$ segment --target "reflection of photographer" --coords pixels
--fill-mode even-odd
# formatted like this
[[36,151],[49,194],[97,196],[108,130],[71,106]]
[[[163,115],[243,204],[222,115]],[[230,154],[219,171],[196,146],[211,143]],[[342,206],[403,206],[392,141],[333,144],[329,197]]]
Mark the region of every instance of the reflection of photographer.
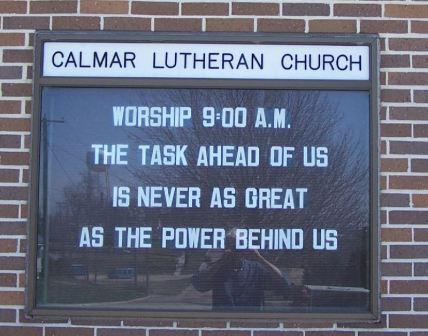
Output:
[[209,260],[201,265],[197,273],[193,275],[192,280],[193,286],[199,291],[203,292],[212,290],[212,301],[213,309],[235,309],[240,308],[260,310],[264,305],[264,290],[273,290],[281,295],[285,298],[295,292],[284,274],[274,265],[268,261],[256,250],[239,251],[229,248],[224,251],[216,261],[212,261],[214,252],[208,255]]

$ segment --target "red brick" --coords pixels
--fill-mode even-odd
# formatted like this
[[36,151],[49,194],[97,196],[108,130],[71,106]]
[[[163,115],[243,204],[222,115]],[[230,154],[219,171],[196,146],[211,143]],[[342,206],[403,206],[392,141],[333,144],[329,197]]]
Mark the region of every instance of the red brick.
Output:
[[14,0],[16,1],[0,1],[0,13],[20,14],[22,14],[26,13],[27,4],[26,1],[20,1]]
[[428,189],[428,176],[390,176],[389,180],[389,184],[390,188],[395,189]]
[[386,182],[386,176],[380,176],[380,186],[381,190],[383,190],[387,189]]
[[[0,287],[16,287],[17,282],[17,278],[16,274],[12,273],[0,273]],[[0,310],[0,316],[1,314],[1,308]],[[0,322],[1,320],[1,315],[0,317]],[[1,244],[0,246],[1,248]]]
[[18,66],[0,66],[0,79],[20,79],[22,76],[22,67]]
[[27,79],[33,79],[33,68],[32,66],[28,66],[27,69]]
[[[382,228],[381,233],[381,238],[383,242],[412,242],[412,229],[392,228]],[[411,264],[403,264],[399,263],[399,264],[386,263],[382,265],[383,275],[389,274],[393,272],[396,273],[406,273],[407,275],[411,275]]]
[[381,233],[381,240],[385,242],[408,242],[412,241],[412,231],[411,229],[399,228],[382,228]]
[[389,17],[410,18],[424,18],[428,17],[428,5],[407,5],[389,4],[385,4],[385,16]]
[[396,123],[392,124],[382,123],[380,126],[380,131],[381,137],[410,137],[412,134],[412,128],[410,124],[398,124]]
[[[23,288],[26,287],[26,277],[24,273],[20,273],[22,274],[19,274],[19,287]],[[67,318],[65,322],[69,321],[68,320]]]
[[[414,126],[414,136],[417,137],[428,137],[428,125],[421,124],[417,124],[415,125]],[[428,162],[424,162],[425,164]]]
[[[19,135],[4,135],[0,134],[0,148],[19,148],[21,144],[21,136]],[[2,120],[0,117],[0,121]]]
[[25,39],[25,34],[23,33],[0,33],[0,46],[19,46],[24,45]]
[[181,31],[185,32],[189,31],[196,32],[201,30],[202,22],[200,19],[178,18],[177,19],[173,18],[156,18],[154,23],[155,27],[155,31]]
[[373,331],[362,332],[358,332],[358,336],[407,336],[407,333],[405,332],[392,332],[388,330],[389,331],[377,331],[373,332]]
[[381,307],[382,305],[382,311],[388,312],[389,311],[407,311],[411,309],[411,299],[409,298],[397,297],[383,297],[382,300]]
[[3,28],[6,29],[49,29],[49,17],[27,16],[14,16],[10,17],[3,17]]
[[414,310],[417,311],[428,311],[428,298],[414,298]]
[[379,113],[379,117],[381,121],[387,120],[386,119],[386,114],[387,108],[383,106],[381,106]]
[[77,13],[77,0],[70,1],[66,0],[62,0],[60,1],[30,1],[30,13],[35,14],[60,13]]
[[263,32],[304,32],[305,28],[305,24],[304,20],[277,19],[259,19],[257,26],[258,31]]
[[29,100],[25,102],[25,113],[27,114],[31,114],[32,112],[32,102],[33,101]]
[[395,120],[428,120],[428,108],[424,107],[390,107],[390,119]]
[[30,128],[30,119],[26,118],[0,118],[0,131],[28,131]]
[[106,14],[128,14],[128,1],[106,0],[81,0],[80,5],[80,12],[83,13]]
[[428,85],[428,77],[426,73],[411,72],[407,73],[401,72],[390,72],[388,76],[389,82],[389,84],[396,85]]
[[426,34],[428,31],[428,22],[426,21],[411,21],[411,29],[412,33],[421,33]]
[[98,329],[97,332],[97,336],[140,336],[145,335],[145,330],[143,329],[125,329],[121,328],[119,329]]
[[356,32],[356,20],[309,20],[309,32],[330,33],[351,33]]
[[[27,240],[25,239],[20,239],[19,250],[20,253],[26,253],[27,249]],[[28,207],[27,205],[21,205],[21,207],[29,208]]]
[[178,15],[179,11],[179,7],[178,3],[172,2],[149,2],[141,1],[143,2],[136,1],[132,1],[131,14],[148,15]]
[[374,17],[381,16],[382,8],[381,10],[381,5],[373,4],[334,4],[334,16],[341,16],[364,17]]
[[[415,241],[417,241],[428,242],[428,228],[415,228],[414,231],[414,237]],[[428,195],[425,196],[427,196],[425,200],[425,202],[427,202],[428,204]],[[415,196],[417,195],[413,195],[413,197]]]
[[288,16],[328,16],[330,13],[330,5],[323,3],[283,3],[283,10],[282,14]]
[[384,102],[410,102],[411,98],[410,89],[382,89],[381,92],[381,101]]
[[[45,336],[93,336],[94,332],[94,329],[90,328],[72,327],[47,327],[45,332]],[[123,335],[126,336],[125,332]]]
[[250,336],[251,334],[252,333],[248,330],[244,331],[245,330],[203,330],[202,332],[202,336]]
[[428,55],[413,55],[412,60],[412,64],[414,68],[428,68]]
[[354,332],[352,331],[305,331],[305,336],[354,336]]
[[32,63],[33,61],[33,50],[17,49],[7,49],[3,51],[3,60],[4,62],[13,63]]
[[406,159],[398,159],[382,158],[381,161],[381,171],[384,172],[406,172],[408,168],[408,160]]
[[3,83],[2,86],[2,91],[4,96],[25,97],[30,97],[32,94],[32,85],[27,83]]
[[[165,329],[153,329],[149,330],[149,336],[196,336],[199,334],[197,330],[189,330],[181,329],[177,330]],[[202,333],[203,336],[206,334]]]
[[2,100],[4,101],[0,101],[0,114],[19,114],[21,111],[21,102],[19,101],[10,101]]
[[382,72],[381,70],[379,78],[380,85],[386,85],[386,74],[383,70]]
[[[414,194],[412,195],[413,207],[428,207],[428,194]],[[428,171],[428,165],[425,169]],[[426,159],[427,163],[425,164],[428,164],[428,159],[427,161]]]
[[29,35],[28,46],[33,47],[34,47],[34,32],[29,32],[28,35]]
[[394,314],[390,315],[389,320],[389,324],[390,328],[409,328],[413,329],[424,328],[428,328],[428,315],[411,315],[411,313],[403,315],[399,314]]
[[0,329],[1,332],[1,336],[40,336],[43,334],[43,330],[42,326],[38,327],[16,326],[1,326]]
[[391,247],[390,245],[390,250],[391,258],[396,259],[417,259],[426,258],[426,257],[428,253],[428,246],[426,245],[402,245],[404,246],[396,245],[392,245]]
[[428,142],[406,141],[390,141],[390,153],[393,154],[428,154]]
[[[24,138],[24,148],[28,148],[27,149],[31,147],[31,137],[29,135],[25,135]],[[25,171],[24,172],[25,174]]]
[[385,140],[381,140],[381,144],[379,145],[381,145],[380,152],[382,154],[386,154],[386,149],[387,145],[386,147],[386,142]]
[[68,30],[100,30],[100,17],[65,16],[54,16],[52,19],[52,29],[55,30],[63,30],[61,29]]
[[0,222],[0,234],[5,235],[21,235],[26,234],[26,227],[25,222]]
[[8,204],[0,204],[0,215],[1,217],[10,218],[15,218],[18,216],[19,212],[19,207],[18,205]]
[[424,262],[422,264],[422,262],[420,263],[415,263],[414,266],[414,275],[417,276],[428,276],[428,263]]
[[[20,291],[0,291],[0,304],[3,305],[23,305],[24,303],[24,292]],[[3,329],[0,329],[2,332],[1,336],[4,336]]]
[[[384,280],[381,280],[380,285],[380,290],[381,294],[388,294],[388,281]],[[357,326],[347,326],[348,328],[355,327]]]
[[5,182],[9,183],[14,182],[19,182],[19,170],[17,169],[0,169],[0,182]]
[[408,194],[403,194],[391,193],[385,194],[387,193],[383,193],[380,195],[380,199],[381,207],[408,207],[409,205],[409,198],[410,198]]
[[408,27],[407,21],[399,20],[361,20],[360,25],[360,32],[363,33],[407,33]]
[[28,195],[28,188],[26,187],[2,187],[0,190],[0,199],[5,200],[26,200],[26,199]]
[[262,2],[258,3],[252,2],[232,2],[232,15],[254,15],[258,16],[271,15],[279,15],[279,4],[277,3]]
[[25,268],[25,257],[0,257],[0,269],[3,270],[24,270]]
[[0,253],[13,253],[17,252],[17,240],[15,239],[9,239],[4,238],[0,239]]
[[15,322],[16,320],[16,310],[14,309],[0,309],[0,322]]
[[[387,211],[383,210],[381,210],[380,213],[380,220],[381,224],[385,224],[387,221],[386,222],[386,217]],[[386,189],[384,188],[380,187],[382,188],[380,189]],[[383,175],[381,178],[381,180],[383,176],[384,177]]]
[[[414,102],[419,103],[428,103],[428,90],[415,90],[414,93]],[[416,125],[419,126],[425,126],[423,125]],[[428,125],[424,125],[427,126],[428,126]]]
[[383,259],[387,259],[388,257],[388,251],[387,246],[383,245],[381,246],[380,247],[380,258]]
[[255,330],[253,334],[255,336],[302,336],[303,334],[303,332],[299,331],[282,331],[264,330]]
[[181,9],[182,15],[196,15],[211,16],[215,15],[222,16],[227,16],[229,13],[229,3],[189,3],[185,2],[181,4]]
[[0,164],[5,165],[28,165],[29,163],[29,153],[27,152],[19,152],[15,153],[11,152],[0,152]]
[[151,20],[148,18],[126,17],[104,17],[104,30],[129,30],[150,31],[151,29]]
[[428,224],[428,211],[402,211],[397,210],[393,211],[390,211],[389,216],[390,225],[391,224]]
[[381,55],[381,68],[393,68],[410,67],[410,59],[409,55]]
[[389,46],[390,50],[407,51],[427,51],[428,49],[428,41],[427,39],[419,38],[390,38],[389,41]]
[[208,18],[206,21],[206,31],[223,31],[227,32],[228,31],[233,32],[231,31],[240,32],[238,31],[247,32],[252,32],[254,28],[254,21],[251,19],[240,18],[230,19],[216,19],[212,18],[212,19]]
[[380,49],[381,51],[385,51],[386,49],[386,40],[387,42],[386,38],[380,37],[379,39],[379,43]]

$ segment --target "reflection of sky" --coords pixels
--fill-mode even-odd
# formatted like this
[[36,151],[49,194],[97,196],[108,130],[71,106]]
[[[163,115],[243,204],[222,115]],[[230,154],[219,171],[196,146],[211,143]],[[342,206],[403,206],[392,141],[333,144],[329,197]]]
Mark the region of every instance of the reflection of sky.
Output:
[[369,96],[367,92],[363,91],[329,91],[328,95],[329,99],[333,106],[337,106],[338,111],[343,115],[342,123],[346,130],[351,133],[351,137],[362,146],[363,149],[368,148],[369,139],[368,135],[369,127],[369,118],[368,114],[369,108]]
[[[125,89],[51,88],[45,88],[43,94],[43,116],[48,119],[48,128],[49,138],[48,142],[49,182],[49,199],[59,201],[64,187],[69,184],[77,183],[81,179],[81,175],[87,171],[86,156],[87,152],[91,151],[91,144],[129,144],[133,148],[128,157],[128,161],[137,166],[139,161],[138,152],[128,137],[129,132],[136,129],[128,127],[113,127],[112,106],[119,105],[168,106],[184,106],[183,102],[173,101],[171,90],[153,89]],[[347,135],[367,153],[369,122],[368,116],[369,102],[369,96],[367,92],[361,91],[323,91],[331,106],[339,111],[333,134],[329,134],[330,137],[339,139]],[[114,185],[133,178],[124,166],[117,166],[109,171],[110,185]],[[269,90],[257,90],[256,101],[263,101],[269,94]],[[210,94],[221,95],[222,90],[210,90]],[[62,119],[63,123],[53,122]],[[225,100],[224,106],[229,106]],[[138,131],[144,132],[144,127]]]

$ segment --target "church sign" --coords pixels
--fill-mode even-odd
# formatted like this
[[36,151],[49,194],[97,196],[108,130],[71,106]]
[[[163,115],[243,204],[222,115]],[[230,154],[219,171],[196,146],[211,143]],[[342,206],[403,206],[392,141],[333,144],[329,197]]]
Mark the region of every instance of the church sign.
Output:
[[30,241],[27,312],[31,315],[63,315],[123,316],[277,319],[291,318],[343,320],[378,318],[378,80],[377,37],[373,35],[319,36],[260,34],[158,34],[91,32],[57,33],[39,32],[34,40],[36,49],[31,174]]

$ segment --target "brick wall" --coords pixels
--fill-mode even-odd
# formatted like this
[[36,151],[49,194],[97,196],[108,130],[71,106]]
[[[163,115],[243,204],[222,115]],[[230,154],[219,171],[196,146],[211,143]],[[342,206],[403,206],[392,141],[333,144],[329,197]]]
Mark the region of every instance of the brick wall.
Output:
[[[0,83],[1,87],[0,108],[0,336],[65,335],[99,336],[116,335],[142,335],[259,336],[302,335],[313,336],[334,335],[341,336],[362,335],[417,336],[428,335],[428,61],[428,1],[286,1],[246,2],[222,1],[217,2],[107,1],[0,1],[1,30],[0,35]],[[233,321],[208,321],[121,319],[92,319],[78,318],[44,321],[26,319],[23,313],[25,286],[25,259],[27,218],[31,104],[32,85],[33,33],[35,29],[68,30],[76,29],[95,30],[186,31],[243,31],[313,33],[379,33],[381,37],[381,108],[380,112],[382,144],[381,154],[382,322],[373,324],[274,322],[257,323]]]

